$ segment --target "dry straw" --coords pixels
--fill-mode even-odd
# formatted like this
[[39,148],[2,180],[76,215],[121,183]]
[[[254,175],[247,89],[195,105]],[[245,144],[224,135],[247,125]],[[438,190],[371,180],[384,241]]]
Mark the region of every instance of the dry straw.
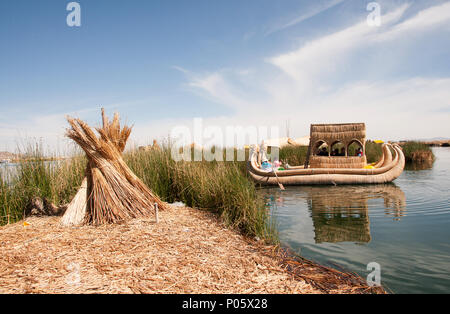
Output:
[[134,219],[118,225],[104,225],[99,227],[83,226],[76,228],[64,228],[59,225],[56,217],[30,218],[28,228],[18,224],[0,227],[0,244],[2,251],[0,258],[0,293],[227,293],[371,293],[384,292],[382,288],[369,288],[362,278],[318,265],[309,261],[284,254],[284,250],[248,239],[223,225],[215,214],[183,207],[172,207],[161,213],[160,223],[156,224],[153,219]]
[[122,155],[131,132],[131,128],[127,126],[121,128],[118,114],[114,114],[113,122],[109,122],[102,108],[102,115],[103,127],[96,129],[100,136],[99,138],[86,123],[79,119],[67,118],[71,127],[67,132],[67,136],[73,140],[85,151],[88,161],[86,172],[86,178],[78,193],[70,204],[62,220],[62,225],[78,225],[83,223],[97,225],[120,222],[128,219],[148,216],[154,214],[154,204],[157,204],[162,211],[166,206],[129,168],[124,161]]

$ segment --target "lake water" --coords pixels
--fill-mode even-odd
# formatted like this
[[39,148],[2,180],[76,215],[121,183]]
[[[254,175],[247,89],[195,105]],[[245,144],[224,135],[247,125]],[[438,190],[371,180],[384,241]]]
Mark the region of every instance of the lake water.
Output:
[[[11,183],[15,180],[13,180],[17,174],[20,164],[18,163],[0,163],[0,176],[3,181],[7,183]],[[54,166],[56,166],[64,160],[57,160],[55,161],[44,161],[44,164]]]
[[0,163],[0,175],[1,179],[5,182],[9,182],[11,177],[12,177],[16,174],[17,170],[17,165],[19,164],[13,163]]
[[373,261],[381,266],[381,284],[393,293],[450,293],[450,148],[435,148],[436,161],[432,167],[424,170],[407,168],[400,177],[391,184],[363,186],[286,186],[286,191],[281,191],[277,188],[267,188],[261,190],[265,197],[278,226],[281,243],[299,253],[306,258],[334,267],[338,265],[345,270],[356,272],[366,279],[370,272],[366,266]]

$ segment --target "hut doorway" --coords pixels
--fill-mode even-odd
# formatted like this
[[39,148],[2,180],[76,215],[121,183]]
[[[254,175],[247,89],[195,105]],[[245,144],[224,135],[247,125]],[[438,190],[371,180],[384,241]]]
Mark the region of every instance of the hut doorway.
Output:
[[314,155],[317,156],[330,156],[330,152],[329,147],[327,143],[323,141],[317,141],[315,145],[313,151]]
[[349,144],[347,148],[348,156],[351,156],[360,157],[364,156],[364,148],[362,144],[357,140],[352,140]]
[[345,145],[340,141],[336,141],[338,142],[333,143],[331,147],[331,156],[346,156],[346,152]]

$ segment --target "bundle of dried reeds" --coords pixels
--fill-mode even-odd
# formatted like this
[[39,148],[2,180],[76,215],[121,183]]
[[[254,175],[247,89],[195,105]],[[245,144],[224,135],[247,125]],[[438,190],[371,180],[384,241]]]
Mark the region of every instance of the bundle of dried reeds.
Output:
[[68,121],[72,128],[67,131],[67,136],[73,140],[85,151],[88,161],[86,172],[86,179],[78,193],[70,204],[62,220],[62,225],[78,225],[83,223],[97,225],[108,223],[115,223],[132,218],[148,216],[154,212],[154,203],[158,204],[159,209],[165,209],[166,205],[131,171],[122,158],[122,154],[132,129],[125,125],[121,130],[118,113],[114,115],[113,120],[110,124],[102,108],[103,127],[96,129],[101,137],[97,137],[93,130],[82,120],[68,117]]

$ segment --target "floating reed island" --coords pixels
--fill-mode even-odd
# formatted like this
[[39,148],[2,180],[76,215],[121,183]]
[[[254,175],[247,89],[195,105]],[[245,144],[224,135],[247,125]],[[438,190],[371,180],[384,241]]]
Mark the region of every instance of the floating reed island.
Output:
[[99,226],[83,225],[69,228],[60,225],[60,217],[32,217],[27,219],[28,226],[18,223],[0,227],[0,293],[192,293],[247,293],[299,294],[310,293],[385,293],[381,287],[368,287],[364,279],[354,274],[335,270],[293,255],[278,247],[246,237],[232,229],[226,227],[216,214],[201,210],[170,205],[161,215],[159,224],[152,218],[135,218],[120,224],[108,224]]
[[371,164],[367,163],[365,143],[365,123],[350,123],[348,124],[327,124],[311,125],[310,141],[304,165],[300,166],[285,165],[284,169],[272,166],[264,167],[267,160],[265,147],[256,147],[251,154],[248,166],[250,176],[258,183],[265,185],[303,185],[326,185],[349,184],[377,184],[391,182],[402,174],[405,164],[405,158],[401,147],[396,144],[382,144],[383,153],[379,161]]
[[[68,118],[70,128],[67,133],[83,150],[86,156],[65,162],[58,167],[50,167],[44,163],[28,165],[21,169],[17,180],[11,185],[1,185],[7,200],[14,201],[14,196],[7,187],[24,184],[39,183],[38,189],[24,190],[25,195],[38,195],[56,198],[66,194],[65,199],[71,199],[63,217],[28,217],[25,221],[0,228],[0,274],[0,293],[203,293],[385,293],[381,287],[369,287],[360,276],[324,267],[289,253],[276,246],[276,241],[268,241],[273,232],[264,202],[256,192],[256,187],[247,178],[239,163],[176,162],[171,159],[169,147],[122,154],[131,129],[125,126],[121,128],[117,114],[110,123],[102,110],[103,127],[96,129],[98,134],[84,122],[78,119]],[[54,186],[64,177],[67,181],[73,171],[75,176],[68,186]],[[162,209],[159,221],[152,215],[156,205]],[[180,200],[189,206],[170,205],[164,201]],[[211,211],[193,209],[190,205]]]

